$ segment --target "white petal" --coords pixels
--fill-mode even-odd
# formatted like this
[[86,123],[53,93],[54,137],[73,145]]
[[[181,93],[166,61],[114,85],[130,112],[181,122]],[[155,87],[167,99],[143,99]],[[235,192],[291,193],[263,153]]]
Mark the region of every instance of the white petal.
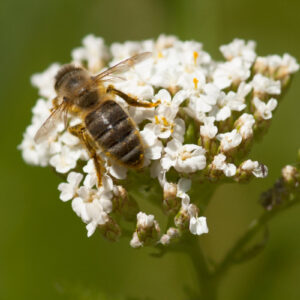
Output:
[[90,222],[86,227],[87,231],[87,236],[90,237],[95,231],[97,227],[97,223],[93,221],[94,222]]
[[219,121],[223,121],[227,119],[231,116],[231,111],[229,107],[228,106],[224,106],[226,107],[221,108],[218,112],[216,116],[216,120]]
[[226,166],[223,172],[224,172],[225,176],[227,177],[231,177],[235,175],[236,173],[236,166],[234,164],[228,163],[230,164],[226,164]]
[[74,192],[73,188],[70,184],[64,183],[60,183],[57,189],[61,191],[60,198],[61,200],[65,202],[73,198],[74,194]]
[[178,191],[185,193],[190,190],[192,181],[190,179],[184,178],[180,178],[178,182]]
[[190,223],[189,228],[191,233],[195,235],[201,235],[205,233],[208,233],[208,229],[206,221],[206,217],[201,217],[197,218],[193,217],[190,219]]

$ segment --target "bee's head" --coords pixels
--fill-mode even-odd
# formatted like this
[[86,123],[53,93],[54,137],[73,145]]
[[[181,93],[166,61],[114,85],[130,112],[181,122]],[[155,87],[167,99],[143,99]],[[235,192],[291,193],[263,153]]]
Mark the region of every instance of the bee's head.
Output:
[[55,84],[54,86],[57,94],[63,98],[74,98],[81,90],[85,88],[90,79],[90,77],[87,71],[80,67],[77,67],[71,64],[63,65],[55,77]]

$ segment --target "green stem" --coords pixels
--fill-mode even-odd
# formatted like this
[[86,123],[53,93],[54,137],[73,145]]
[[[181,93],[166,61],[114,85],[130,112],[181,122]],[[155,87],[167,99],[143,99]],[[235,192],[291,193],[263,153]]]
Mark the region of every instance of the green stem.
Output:
[[201,293],[198,299],[209,300],[217,300],[217,293],[219,281],[218,279],[213,277],[210,271],[204,255],[197,238],[192,236],[188,238],[185,244],[186,246],[184,250],[189,256],[192,262],[192,264],[196,273],[198,282],[201,289]]
[[273,209],[264,213],[258,218],[251,222],[243,236],[239,238],[239,239],[227,254],[223,260],[219,265],[214,272],[213,276],[220,280],[228,270],[233,264],[237,255],[245,248],[248,243],[259,231],[265,227],[265,226],[270,220],[281,212],[295,205],[300,203],[299,199],[294,199],[294,200],[286,203],[282,206]]

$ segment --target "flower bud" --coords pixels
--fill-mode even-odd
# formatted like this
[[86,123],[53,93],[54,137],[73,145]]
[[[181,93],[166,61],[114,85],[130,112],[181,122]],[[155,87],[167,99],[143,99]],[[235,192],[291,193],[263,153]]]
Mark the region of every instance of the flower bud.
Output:
[[299,186],[300,176],[299,172],[296,167],[290,165],[286,165],[282,170],[282,175],[284,182],[288,184],[294,186]]
[[162,236],[160,240],[160,243],[164,245],[169,245],[170,243],[178,241],[180,237],[180,232],[177,228],[171,227],[167,230],[167,233]]
[[140,211],[137,215],[137,225],[136,230],[133,235],[133,237],[130,243],[131,246],[135,248],[143,246],[147,246],[155,244],[158,241],[160,233],[160,229],[159,225],[156,220],[155,220],[153,215],[148,215]]
[[98,226],[102,235],[107,239],[113,242],[118,241],[118,240],[121,235],[121,229],[117,222],[109,216],[108,217],[108,221],[104,224]]
[[127,191],[121,186],[116,186],[114,189],[114,196],[112,200],[113,206],[113,212],[117,212],[121,215],[127,220],[129,221],[134,220],[135,217],[138,211],[138,206],[136,202],[131,198],[128,195]]
[[164,185],[163,196],[164,194],[163,204],[163,208],[165,213],[169,215],[173,215],[177,213],[180,207],[181,201],[182,200],[178,197],[177,196],[177,185],[173,183],[167,183]]
[[215,180],[219,179],[223,177],[223,173],[226,177],[231,177],[235,175],[236,173],[236,167],[234,164],[230,163],[226,163],[226,157],[223,153],[219,153],[221,154],[216,155],[213,160],[209,167],[210,167],[210,172],[209,176],[211,180]]

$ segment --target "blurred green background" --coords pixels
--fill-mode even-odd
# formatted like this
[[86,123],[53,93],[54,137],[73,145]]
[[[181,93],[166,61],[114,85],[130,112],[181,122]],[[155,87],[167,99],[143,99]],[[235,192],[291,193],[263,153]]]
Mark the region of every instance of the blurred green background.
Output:
[[[1,156],[0,263],[0,300],[21,299],[123,299],[126,294],[132,299],[187,299],[184,293],[184,285],[197,289],[194,271],[188,258],[182,255],[169,254],[160,259],[149,257],[150,249],[135,250],[130,248],[126,239],[112,245],[96,234],[88,240],[83,222],[71,211],[70,204],[61,203],[57,186],[60,180],[47,168],[30,167],[24,163],[16,147],[22,141],[22,133],[31,120],[31,109],[37,98],[37,91],[31,87],[29,80],[31,74],[42,71],[53,62],[69,62],[71,49],[80,45],[83,37],[90,32],[103,37],[108,42],[155,38],[161,33],[174,34],[183,39],[193,39],[203,42],[204,48],[216,58],[221,58],[218,47],[236,37],[256,40],[258,44],[257,52],[261,55],[290,53],[300,60],[300,0],[254,0],[250,1],[232,0],[167,0],[163,1],[155,0],[97,0],[47,0],[43,1],[27,0],[0,0],[0,23],[1,41],[0,54]],[[216,193],[207,213],[210,233],[201,239],[207,251],[217,260],[221,257],[260,209],[257,202],[260,192],[269,187],[279,175],[281,167],[296,160],[296,152],[300,145],[299,133],[300,123],[300,75],[298,74],[279,109],[268,134],[261,143],[254,147],[250,157],[269,165],[270,174],[266,180],[254,180],[248,185],[229,185],[221,187]],[[232,269],[222,283],[220,289],[220,299],[246,299],[300,299],[300,207],[296,207],[280,216],[270,224],[271,237],[265,251],[255,259]]]

